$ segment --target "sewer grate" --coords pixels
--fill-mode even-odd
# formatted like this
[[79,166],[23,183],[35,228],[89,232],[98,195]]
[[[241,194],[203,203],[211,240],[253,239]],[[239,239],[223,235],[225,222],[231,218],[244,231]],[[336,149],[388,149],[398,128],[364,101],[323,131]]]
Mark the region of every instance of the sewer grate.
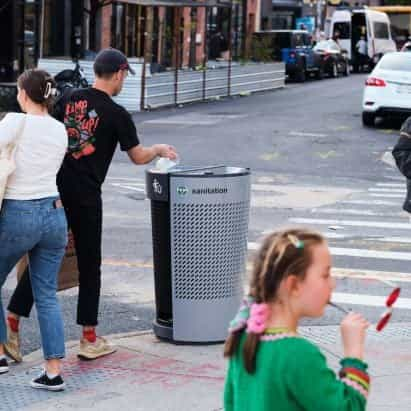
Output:
[[[0,399],[1,397],[0,410],[3,411],[18,410],[33,404],[47,400],[51,398],[55,399],[57,395],[64,397],[71,394],[75,391],[83,390],[88,387],[110,380],[127,377],[133,375],[133,370],[127,367],[127,359],[131,359],[129,354],[120,352],[115,356],[106,359],[102,359],[98,362],[81,362],[75,357],[69,357],[64,363],[64,375],[66,383],[66,391],[55,393],[39,390],[35,390],[29,387],[30,380],[38,375],[41,371],[41,367],[34,367],[30,369],[19,372],[14,372],[12,367],[9,373],[0,379]],[[136,354],[131,357],[136,358]]]

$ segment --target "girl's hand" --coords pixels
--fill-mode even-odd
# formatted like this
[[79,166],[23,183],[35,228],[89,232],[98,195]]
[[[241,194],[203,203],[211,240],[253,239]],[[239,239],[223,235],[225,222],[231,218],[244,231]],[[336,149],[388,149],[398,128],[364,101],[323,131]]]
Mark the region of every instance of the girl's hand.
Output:
[[345,357],[350,357],[355,358],[362,359],[364,355],[364,346],[366,334],[366,330],[370,325],[366,319],[360,314],[352,312],[347,315],[343,320],[341,324],[341,330],[342,340],[344,348],[344,353]]

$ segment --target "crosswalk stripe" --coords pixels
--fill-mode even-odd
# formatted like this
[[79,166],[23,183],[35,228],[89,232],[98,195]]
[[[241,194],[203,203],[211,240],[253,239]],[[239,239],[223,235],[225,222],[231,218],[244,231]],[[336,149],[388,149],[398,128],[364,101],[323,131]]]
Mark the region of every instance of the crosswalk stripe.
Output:
[[120,180],[132,182],[136,182],[139,181],[144,182],[144,179],[142,178],[137,178],[119,177],[108,177],[105,179],[110,180]]
[[369,188],[368,190],[369,192],[394,193],[404,193],[407,191],[403,188],[382,188],[376,187],[378,188]]
[[365,227],[383,228],[400,229],[404,229],[411,230],[411,224],[409,223],[388,222],[370,221],[343,220],[333,219],[322,219],[300,218],[290,218],[288,221],[301,224],[324,225],[340,225],[344,226]]
[[[325,237],[331,239],[342,239],[350,237],[348,236],[350,235],[331,232],[322,232],[324,233],[320,233]],[[272,233],[272,230],[266,230],[262,232],[263,237]],[[258,244],[256,243],[250,243],[253,244]]]
[[[384,259],[388,259],[406,261],[411,261],[411,253],[401,252],[387,251],[377,250],[363,249],[351,248],[333,247],[329,247],[331,255],[336,256],[340,256],[359,257],[363,258]],[[248,249],[252,251],[259,250],[260,244],[256,242],[248,242]]]
[[366,205],[379,205],[398,206],[400,202],[393,201],[381,200],[370,199],[368,200],[345,200],[340,202],[346,204]]
[[380,213],[375,211],[358,209],[336,208],[315,208],[310,211],[313,213],[317,213],[322,214],[320,213],[329,214],[344,214],[357,215],[378,216],[400,216],[400,211],[397,215],[395,214]]
[[381,271],[373,270],[369,270],[350,268],[342,268],[336,267],[332,269],[332,274],[334,277],[355,279],[372,280],[378,280],[387,283],[391,283],[394,287],[396,282],[411,282],[411,273],[395,272]]
[[383,187],[393,187],[404,188],[404,183],[377,183],[376,186]]
[[143,193],[145,192],[145,188],[143,187],[139,187],[126,184],[114,183],[109,183],[113,186],[122,188],[132,190],[132,191],[143,192]]
[[395,181],[400,181],[405,182],[405,177],[401,176],[384,175],[383,177],[386,179],[392,180]]
[[[332,301],[334,302],[346,304],[359,305],[379,307],[385,307],[385,304],[387,296],[378,296],[362,294],[343,293],[339,292],[333,292],[332,297]],[[399,298],[395,304],[395,308],[411,309],[411,298]]]
[[330,247],[330,251],[331,255],[338,256],[344,256],[357,257],[379,259],[387,259],[407,261],[411,261],[411,253],[401,252],[388,251],[376,250],[364,249],[348,248],[334,247]]
[[389,237],[375,238],[372,240],[376,241],[383,242],[404,243],[411,243],[411,238],[409,237],[397,237],[393,236],[395,237]]
[[368,194],[372,197],[390,198],[404,198],[404,194],[400,194],[380,193],[370,193]]

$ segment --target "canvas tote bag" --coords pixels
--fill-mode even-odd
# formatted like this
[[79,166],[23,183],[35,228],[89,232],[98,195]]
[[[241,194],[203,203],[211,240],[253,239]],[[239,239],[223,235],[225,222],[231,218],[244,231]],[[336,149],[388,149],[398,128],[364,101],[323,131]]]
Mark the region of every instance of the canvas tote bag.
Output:
[[26,115],[22,115],[23,119],[21,120],[15,141],[11,142],[0,150],[0,211],[4,197],[8,181],[9,178],[16,168],[15,157],[16,150],[22,134],[24,130],[26,119]]

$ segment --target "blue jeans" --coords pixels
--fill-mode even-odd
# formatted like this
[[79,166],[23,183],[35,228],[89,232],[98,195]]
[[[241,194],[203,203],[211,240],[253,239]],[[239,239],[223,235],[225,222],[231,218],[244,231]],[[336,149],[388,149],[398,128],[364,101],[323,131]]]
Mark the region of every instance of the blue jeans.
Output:
[[57,287],[57,277],[67,242],[67,225],[64,208],[54,208],[54,197],[35,200],[4,200],[0,216],[0,344],[7,342],[7,332],[3,308],[1,300],[1,289],[8,275],[22,256],[28,253],[32,288],[39,323],[44,356],[46,360],[50,359],[63,358],[65,354],[63,321],[56,293]]

